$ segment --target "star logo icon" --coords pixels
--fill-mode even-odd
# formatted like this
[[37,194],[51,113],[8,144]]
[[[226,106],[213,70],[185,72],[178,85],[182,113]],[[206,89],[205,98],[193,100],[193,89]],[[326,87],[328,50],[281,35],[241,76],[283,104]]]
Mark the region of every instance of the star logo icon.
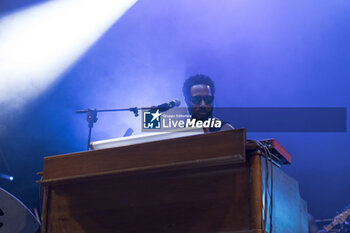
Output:
[[155,120],[159,121],[159,116],[161,116],[161,113],[159,113],[159,109],[157,109],[157,110],[155,113],[151,113],[151,114],[153,117],[151,121],[152,122]]

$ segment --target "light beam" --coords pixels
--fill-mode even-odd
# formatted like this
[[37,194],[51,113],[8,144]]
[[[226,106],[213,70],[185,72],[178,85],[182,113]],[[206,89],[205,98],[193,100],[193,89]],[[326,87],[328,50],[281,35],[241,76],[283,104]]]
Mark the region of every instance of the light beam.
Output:
[[15,180],[14,179],[14,177],[9,175],[0,173],[0,178],[5,179],[11,181]]
[[12,107],[20,106],[27,100],[39,94],[46,88],[81,56],[108,28],[130,8],[137,0],[56,0],[40,4],[0,18],[0,104],[10,102]]

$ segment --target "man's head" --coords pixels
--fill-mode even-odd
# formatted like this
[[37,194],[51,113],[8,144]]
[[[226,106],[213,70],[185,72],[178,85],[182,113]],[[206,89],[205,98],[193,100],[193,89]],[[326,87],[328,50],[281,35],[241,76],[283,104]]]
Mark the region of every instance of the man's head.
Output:
[[190,113],[192,117],[198,120],[206,120],[212,117],[213,109],[213,103],[215,90],[215,86],[213,82],[210,77],[200,74],[196,74],[198,75],[192,76],[185,81],[183,85],[183,94]]

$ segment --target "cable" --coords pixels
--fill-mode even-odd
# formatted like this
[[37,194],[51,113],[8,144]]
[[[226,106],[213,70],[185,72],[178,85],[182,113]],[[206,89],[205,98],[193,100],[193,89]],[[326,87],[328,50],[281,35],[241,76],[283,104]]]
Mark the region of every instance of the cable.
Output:
[[[270,223],[269,232],[272,233],[273,229],[273,165],[273,155],[268,148],[264,145],[263,146],[265,154],[266,168],[266,170],[270,170],[271,171],[266,173],[269,175],[270,172],[270,192],[269,193],[268,177],[266,178],[267,182],[266,189],[267,194],[269,194],[270,198],[270,209],[269,207],[270,213],[269,212]],[[261,143],[260,143],[261,145],[263,144]]]
[[[273,155],[267,147],[259,141],[255,140],[249,140],[254,142],[263,149],[263,154],[265,157],[265,179],[264,200],[264,211],[263,232],[267,233],[267,212],[269,212],[269,217],[270,221],[269,228],[269,233],[272,233],[273,229],[273,165]],[[270,205],[268,209],[268,206],[268,195],[270,198]],[[270,179],[270,188],[269,185],[269,177]]]

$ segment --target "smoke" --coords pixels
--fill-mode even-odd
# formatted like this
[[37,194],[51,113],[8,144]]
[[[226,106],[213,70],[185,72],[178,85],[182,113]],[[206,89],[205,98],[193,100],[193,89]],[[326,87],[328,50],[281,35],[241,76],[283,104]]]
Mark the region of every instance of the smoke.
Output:
[[87,50],[126,10],[135,3],[136,0],[126,0],[117,2],[109,0],[99,1],[87,0],[64,0],[62,1],[51,1],[25,9],[15,13],[4,16],[0,19],[0,103],[11,103],[11,108],[17,108],[24,105],[27,101],[36,97],[49,86]]

